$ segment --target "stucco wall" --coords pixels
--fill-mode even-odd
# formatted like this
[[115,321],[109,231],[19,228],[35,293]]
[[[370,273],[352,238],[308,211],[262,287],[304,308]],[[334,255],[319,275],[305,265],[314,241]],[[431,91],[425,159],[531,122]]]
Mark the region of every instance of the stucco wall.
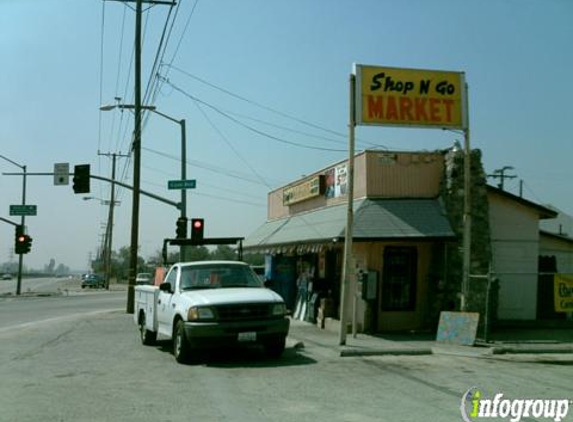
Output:
[[540,236],[540,250],[539,254],[542,256],[555,256],[557,261],[557,271],[561,273],[573,274],[573,242],[542,234]]
[[539,245],[539,216],[534,210],[494,193],[489,193],[490,211],[490,222],[493,269],[499,281],[498,319],[523,320],[532,320],[536,318],[537,300],[537,280]]

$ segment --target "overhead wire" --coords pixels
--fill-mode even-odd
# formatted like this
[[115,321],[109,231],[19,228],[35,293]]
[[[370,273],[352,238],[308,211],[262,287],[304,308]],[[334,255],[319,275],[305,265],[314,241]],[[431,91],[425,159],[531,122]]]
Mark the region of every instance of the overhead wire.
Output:
[[[241,196],[248,197],[254,199],[260,199],[260,195],[255,195],[251,193],[248,193],[234,189],[221,187],[222,186],[201,181],[200,185],[231,193],[235,194],[239,194]],[[173,178],[178,178],[180,175],[173,172],[168,172],[162,169],[158,169],[158,168],[146,165],[142,165],[142,167],[154,172],[156,172],[168,177]]]
[[[105,23],[105,0],[102,3],[102,11],[100,31],[100,57],[99,80],[99,102],[98,109],[102,102],[103,96],[103,84],[104,62],[104,45]],[[102,112],[103,111],[99,110],[98,121],[98,144],[97,149],[99,152],[101,147],[102,131]],[[101,174],[101,161],[98,155],[98,170]],[[102,191],[101,183],[100,184],[100,195]]]
[[[235,199],[209,194],[197,192],[194,192],[193,196],[194,195],[207,197],[215,199],[223,200],[228,202],[244,204],[259,207],[266,207],[266,204],[256,203],[252,202],[243,200]],[[143,183],[147,185],[159,187],[165,187],[155,182],[145,181],[144,179]]]
[[[190,73],[170,63],[163,63],[163,65],[169,69],[173,69],[201,83],[235,98],[280,116],[296,122],[346,139],[348,138],[348,134],[339,132],[333,130],[309,121],[300,118],[284,112],[250,99],[242,95],[237,94],[229,90]],[[357,143],[361,143],[370,147],[389,149],[387,146],[358,139],[356,139]],[[318,137],[320,136],[312,135]]]
[[[267,184],[262,182],[259,178],[256,178],[250,175],[220,167],[200,162],[201,161],[187,159],[186,161],[187,165],[197,167],[212,172],[219,174],[225,175],[231,177],[235,179],[239,179],[247,182],[267,187]],[[142,149],[156,155],[173,160],[180,162],[181,158],[178,156],[173,155],[150,148],[146,147],[142,147]]]
[[204,117],[211,126],[219,135],[236,156],[240,159],[259,180],[266,186],[271,189],[270,185],[239,152],[226,136],[223,133],[213,122],[205,112],[197,101],[194,101],[195,104]]
[[166,84],[176,91],[198,103],[202,104],[240,126],[259,135],[281,143],[305,149],[333,152],[346,152],[346,149],[341,149],[327,148],[307,145],[281,138],[265,132],[246,124],[226,113],[217,107],[189,93],[177,86],[167,79],[162,77],[162,78]]

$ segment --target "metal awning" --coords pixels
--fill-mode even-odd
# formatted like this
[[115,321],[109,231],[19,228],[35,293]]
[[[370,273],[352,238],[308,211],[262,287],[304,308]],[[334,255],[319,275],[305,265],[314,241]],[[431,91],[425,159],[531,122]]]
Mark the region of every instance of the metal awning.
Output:
[[[438,199],[366,199],[354,200],[354,218],[353,237],[354,241],[396,240],[401,239],[436,239],[453,238],[455,235],[450,225],[445,211]],[[337,205],[325,207],[280,219],[268,221],[261,226],[244,241],[244,250],[265,252],[296,251],[315,251],[326,245],[344,239],[346,221],[347,203],[342,203]]]

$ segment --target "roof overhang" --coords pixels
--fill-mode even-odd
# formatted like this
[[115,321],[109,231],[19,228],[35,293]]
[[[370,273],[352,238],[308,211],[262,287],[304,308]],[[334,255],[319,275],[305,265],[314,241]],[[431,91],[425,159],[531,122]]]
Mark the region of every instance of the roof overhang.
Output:
[[[365,199],[354,200],[353,241],[374,241],[451,239],[456,237],[450,225],[445,211],[438,199]],[[344,240],[347,216],[347,203],[342,203],[337,205],[325,207],[280,219],[268,221],[247,237],[243,245],[245,250],[267,252],[272,251],[276,252],[285,251],[310,252],[317,251],[326,246],[331,246]]]

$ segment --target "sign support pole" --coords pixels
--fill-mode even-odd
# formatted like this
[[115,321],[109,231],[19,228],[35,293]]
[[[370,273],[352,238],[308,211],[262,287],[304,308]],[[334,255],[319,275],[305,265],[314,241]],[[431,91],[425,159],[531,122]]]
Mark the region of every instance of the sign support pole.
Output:
[[469,127],[468,98],[468,87],[465,83],[464,121],[464,194],[463,247],[463,273],[461,303],[461,311],[468,311],[468,300],[470,280],[471,252],[471,162],[470,133]]
[[[23,263],[23,254],[19,254],[18,270],[17,281],[16,295],[20,296],[21,292],[22,277]],[[22,165],[23,173],[23,178],[22,199],[22,205],[26,205],[26,191],[27,167]],[[25,217],[23,214],[21,217],[21,225],[24,229],[25,225]]]
[[350,97],[349,140],[348,177],[348,189],[347,194],[348,198],[347,207],[347,220],[345,234],[344,255],[340,299],[340,330],[339,345],[346,345],[347,326],[346,307],[350,280],[353,273],[352,245],[353,229],[353,214],[354,168],[355,140],[355,133],[356,119],[355,115],[356,105],[355,91],[356,83],[356,75],[350,74]]

